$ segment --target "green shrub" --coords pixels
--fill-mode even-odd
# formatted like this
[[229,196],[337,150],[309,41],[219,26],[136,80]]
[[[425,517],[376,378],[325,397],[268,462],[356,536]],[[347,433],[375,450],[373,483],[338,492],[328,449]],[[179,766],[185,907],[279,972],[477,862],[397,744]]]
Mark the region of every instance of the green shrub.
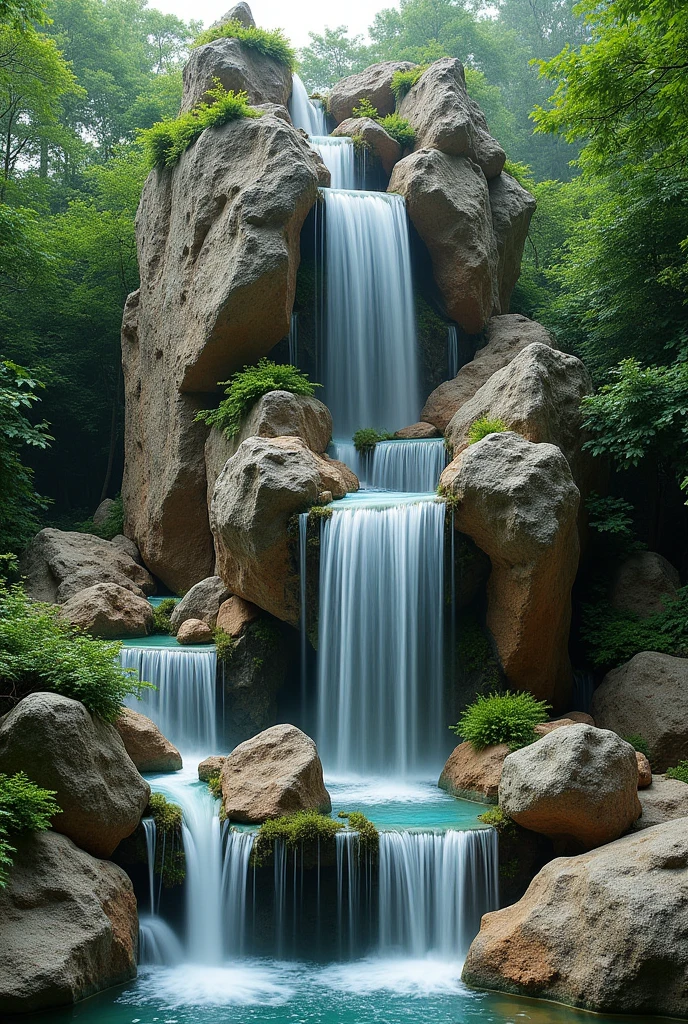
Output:
[[405,149],[413,146],[415,141],[415,131],[407,120],[401,117],[397,113],[393,113],[377,120],[378,122],[390,136],[398,142],[402,149]]
[[54,799],[56,792],[40,788],[23,771],[10,776],[0,773],[0,889],[6,885],[7,873],[12,864],[12,854],[16,851],[7,840],[13,836],[31,832],[40,832],[51,828],[51,819],[62,810]]
[[514,750],[532,743],[537,737],[533,727],[547,720],[550,706],[544,702],[538,701],[531,693],[506,691],[502,694],[496,693],[480,697],[463,712],[456,726],[449,727],[465,741],[470,741],[477,751],[489,746],[504,743]]
[[586,501],[585,506],[588,513],[588,522],[590,527],[600,533],[606,533],[629,539],[633,537],[633,506],[622,498],[602,497],[593,491]]
[[306,374],[289,364],[277,364],[264,357],[254,366],[246,366],[231,377],[229,381],[219,383],[224,387],[226,396],[217,409],[200,411],[195,420],[220,428],[229,439],[237,435],[240,429],[242,419],[250,410],[259,398],[272,391],[283,390],[299,395],[312,397],[318,384],[312,383]]
[[623,737],[623,739],[631,745],[638,752],[644,755],[650,760],[650,748],[648,743],[640,734],[632,734]]
[[153,609],[154,615],[154,626],[153,630],[154,634],[163,635],[174,635],[175,631],[171,621],[171,616],[178,602],[173,598],[167,598],[162,601]]
[[685,759],[681,761],[674,767],[667,769],[666,774],[666,778],[675,779],[684,783],[688,784],[688,760]]
[[655,613],[646,619],[641,619],[613,608],[606,599],[593,604],[585,604],[582,608],[581,638],[584,642],[589,660],[596,667],[607,669],[615,667],[629,660],[640,652],[651,651],[681,657],[688,657],[688,587],[683,587],[674,599],[666,599],[664,610]]
[[494,828],[501,835],[506,833],[515,836],[516,832],[515,826],[513,820],[507,816],[498,805],[478,815],[478,820],[487,825]]
[[323,845],[333,844],[336,833],[343,828],[343,824],[315,811],[301,811],[279,818],[269,819],[260,826],[252,849],[251,860],[255,866],[262,866],[271,860],[275,842],[283,841],[289,851],[299,847],[309,847],[311,851]]
[[166,888],[182,884],[186,875],[186,865],[182,831],[183,815],[181,807],[168,801],[161,793],[152,793],[146,813],[154,819],[156,827],[156,856],[154,870],[160,876]]
[[215,628],[213,635],[213,641],[216,647],[216,654],[218,661],[227,664],[231,659],[236,647],[236,640],[221,628]]
[[142,683],[129,671],[122,669],[117,658],[121,644],[99,640],[81,632],[59,618],[59,609],[54,606],[32,602],[20,586],[7,587],[0,585],[0,714],[10,710],[22,698],[33,692],[50,691],[82,702],[90,712],[112,723],[118,716],[125,698],[138,692],[149,684]]
[[368,454],[372,452],[379,441],[391,440],[394,436],[392,433],[380,432],[372,428],[361,428],[354,433],[352,440],[356,450],[360,454]]
[[379,833],[376,827],[363,813],[358,811],[350,812],[339,811],[338,817],[346,819],[350,828],[358,833],[360,849],[365,851],[373,857],[377,855],[379,848]]
[[208,788],[215,799],[222,799],[222,788],[221,777],[220,773],[209,776],[207,783]]
[[428,64],[424,64],[407,71],[401,70],[394,72],[391,81],[391,89],[398,104],[404,98],[411,89],[417,83],[429,66]]
[[357,105],[352,110],[352,116],[355,118],[370,118],[377,121],[379,118],[378,110],[370,103],[369,99],[365,97],[361,97]]
[[471,445],[478,442],[490,434],[494,433],[505,432],[509,430],[508,426],[500,418],[491,419],[487,416],[483,416],[473,422],[470,427],[468,433],[468,441]]
[[236,38],[245,47],[253,50],[287,67],[293,72],[297,69],[296,53],[280,29],[268,30],[255,27],[246,27],[241,22],[235,20],[213,26],[201,33],[194,42],[193,47],[201,46],[220,38]]
[[94,524],[92,517],[71,527],[76,532],[88,533],[109,541],[124,532],[124,515],[123,504],[121,495],[117,495],[105,521],[99,525]]

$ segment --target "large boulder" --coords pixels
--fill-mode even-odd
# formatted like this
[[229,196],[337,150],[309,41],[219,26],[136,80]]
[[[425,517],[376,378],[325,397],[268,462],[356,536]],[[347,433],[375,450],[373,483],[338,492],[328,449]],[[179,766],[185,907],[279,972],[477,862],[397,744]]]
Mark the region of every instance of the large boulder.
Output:
[[338,124],[353,116],[354,108],[360,104],[361,99],[367,99],[382,117],[394,112],[396,100],[391,88],[392,77],[396,71],[408,71],[416,66],[408,61],[386,61],[372,65],[363,71],[347,77],[335,84],[328,97],[328,109]]
[[59,616],[93,636],[105,639],[145,637],[153,631],[154,623],[153,609],[146,599],[115,583],[99,583],[81,590],[62,605]]
[[232,596],[222,604],[219,610],[217,620],[217,628],[233,638],[239,637],[249,625],[259,619],[262,611],[255,605],[237,596]]
[[34,600],[52,603],[64,603],[81,591],[96,584],[113,583],[139,596],[155,593],[155,583],[149,572],[119,547],[93,535],[47,528],[40,531],[29,544],[22,558],[21,569],[27,592]]
[[457,58],[444,58],[432,63],[403,99],[399,107],[400,116],[409,121],[415,132],[415,149],[432,148],[453,156],[468,157],[479,165],[488,179],[498,176],[504,167],[506,154],[489,132],[486,120],[478,105],[468,96],[463,65]]
[[177,633],[177,642],[181,645],[207,645],[213,643],[213,632],[209,625],[203,620],[194,618],[188,618],[180,626]]
[[402,150],[400,145],[395,139],[391,137],[379,123],[368,117],[362,118],[346,118],[331,134],[336,137],[349,137],[361,140],[371,154],[378,159],[385,172],[389,175],[395,165],[402,156]]
[[115,510],[117,506],[117,502],[113,499],[109,498],[105,498],[98,506],[93,515],[93,522],[96,527],[102,526],[106,523],[110,516]]
[[12,839],[16,849],[6,888],[0,888],[0,1015],[27,1013],[66,1006],[136,977],[138,925],[136,900],[130,879],[122,869],[113,864],[96,859],[78,848],[65,836],[51,831]]
[[522,899],[511,907],[483,916],[480,932],[470,947],[461,977],[472,986],[551,1000],[603,1013],[637,1015],[639,1020],[657,1015],[688,1016],[688,817],[626,837],[584,855],[551,861],[535,877]]
[[198,410],[212,406],[218,382],[266,354],[288,333],[300,256],[300,231],[317,195],[321,163],[303,135],[280,117],[267,112],[257,119],[244,118],[204,132],[172,168],[152,171],[145,184],[137,218],[137,245],[142,287],[128,298],[123,320],[122,345],[125,386],[125,469],[123,485],[127,535],[135,540],[148,567],[174,592],[182,592],[214,572],[214,553],[208,518],[204,456],[207,427],[194,419]]
[[315,504],[323,491],[331,491],[334,497],[342,497],[348,490],[358,490],[358,481],[342,464],[312,452],[299,437],[268,438],[252,437],[244,441],[237,452],[226,464],[217,481],[211,505],[211,522],[216,546],[218,570],[230,591],[281,619],[296,626],[300,612],[299,580],[290,560],[288,530],[291,517]]
[[194,619],[203,620],[211,629],[215,627],[220,605],[231,596],[224,582],[219,576],[211,576],[193,586],[175,607],[170,617],[171,626],[176,630],[188,619]]
[[470,536],[491,561],[492,569],[488,582],[487,622],[506,676],[512,688],[529,691],[562,710],[569,704],[572,687],[572,673],[567,650],[571,612],[571,588],[577,572],[579,552],[576,518],[580,498],[568,462],[558,447],[547,444],[534,444],[513,433],[490,434],[461,453],[444,472],[441,479],[446,492],[455,497],[454,520],[456,529]]
[[612,732],[583,724],[573,724],[566,728],[557,728],[534,743],[511,753],[504,762],[499,788],[499,805],[505,813],[523,827],[556,838],[570,839],[588,849],[613,841],[630,829],[642,812],[638,796],[638,768],[634,748]]
[[642,652],[633,657],[630,661],[609,672],[594,693],[590,711],[600,727],[613,730],[623,736],[641,735],[649,745],[654,770],[662,772],[688,757],[688,660],[654,652]]
[[127,753],[140,773],[170,772],[180,770],[183,766],[180,753],[162,733],[152,720],[146,716],[127,708],[123,708],[114,725],[122,739]]
[[501,313],[508,313],[511,296],[520,274],[522,256],[531,220],[536,208],[535,198],[512,176],[504,172],[488,181],[492,220],[498,255],[498,276],[496,282],[496,297]]
[[490,803],[497,803],[498,791],[504,762],[509,753],[509,747],[505,744],[496,744],[477,751],[470,742],[462,742],[454,750],[446,762],[439,779],[438,786],[453,796],[471,800],[484,800]]
[[278,697],[284,685],[291,665],[296,662],[297,655],[284,630],[273,620],[262,614],[259,621],[245,624],[238,635],[234,634],[235,641],[229,658],[225,660],[221,680],[223,707],[225,711],[225,724],[224,737],[230,749],[276,724],[278,720]]
[[0,721],[0,773],[11,774],[24,771],[37,785],[56,791],[56,800],[63,811],[53,819],[53,827],[73,840],[78,846],[97,857],[109,857],[122,839],[131,834],[139,822],[150,795],[150,788],[134,766],[117,731],[113,726],[90,714],[80,702],[53,693],[41,692],[28,695]]
[[222,37],[193,49],[183,72],[182,112],[190,110],[206,98],[208,91],[214,88],[218,80],[225,89],[247,93],[249,102],[254,105],[267,103],[286,106],[292,91],[292,73],[288,66],[232,37]]
[[242,743],[232,751],[224,763],[221,776],[224,811],[228,819],[239,822],[256,823],[302,810],[315,810],[327,814],[331,809],[330,797],[324,785],[322,767],[315,744],[312,739],[292,725],[277,725]]
[[553,338],[542,325],[519,314],[507,314],[489,319],[485,334],[485,343],[475,354],[474,358],[460,369],[456,377],[442,383],[430,395],[421,413],[421,419],[444,431],[455,413],[499,370],[508,364],[525,348],[535,342],[554,347]]
[[676,779],[667,778],[661,775],[652,775],[651,785],[639,791],[639,798],[642,809],[642,815],[634,824],[634,831],[646,829],[665,822],[680,818],[688,819],[688,784]]
[[644,619],[664,610],[668,600],[675,597],[680,586],[679,573],[669,561],[657,552],[641,551],[632,554],[623,559],[615,571],[610,588],[610,603],[618,610],[632,614]]

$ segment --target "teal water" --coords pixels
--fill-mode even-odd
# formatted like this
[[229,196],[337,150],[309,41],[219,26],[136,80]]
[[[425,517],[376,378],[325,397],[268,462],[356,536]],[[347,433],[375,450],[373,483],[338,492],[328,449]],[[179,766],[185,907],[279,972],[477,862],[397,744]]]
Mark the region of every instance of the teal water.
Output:
[[176,637],[162,634],[157,634],[151,636],[120,640],[123,647],[132,648],[161,649],[171,649],[191,651],[208,651],[214,649],[214,644],[206,644],[182,645],[178,643]]
[[331,795],[333,808],[332,814],[336,817],[339,811],[360,810],[381,830],[398,829],[421,831],[461,830],[485,827],[477,818],[488,809],[488,805],[455,799],[437,788],[434,780],[419,780],[415,781],[360,778],[326,777],[326,786]]

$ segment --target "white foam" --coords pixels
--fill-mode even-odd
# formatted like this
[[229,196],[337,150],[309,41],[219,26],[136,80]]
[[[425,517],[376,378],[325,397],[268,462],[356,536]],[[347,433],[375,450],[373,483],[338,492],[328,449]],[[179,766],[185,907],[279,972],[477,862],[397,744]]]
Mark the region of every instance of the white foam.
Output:
[[353,993],[359,996],[368,996],[379,991],[390,991],[397,995],[412,997],[427,997],[433,995],[450,995],[463,994],[468,991],[461,981],[462,964],[456,960],[391,958],[369,958],[351,963],[333,965],[320,971],[315,980],[322,986],[337,991]]
[[174,968],[141,968],[136,986],[122,995],[119,1001],[131,1005],[151,1003],[170,1009],[186,1006],[216,1006],[249,1005],[278,1006],[288,1002],[295,994],[295,970],[293,965],[266,965],[243,962],[219,967],[210,967],[193,964],[184,964]]

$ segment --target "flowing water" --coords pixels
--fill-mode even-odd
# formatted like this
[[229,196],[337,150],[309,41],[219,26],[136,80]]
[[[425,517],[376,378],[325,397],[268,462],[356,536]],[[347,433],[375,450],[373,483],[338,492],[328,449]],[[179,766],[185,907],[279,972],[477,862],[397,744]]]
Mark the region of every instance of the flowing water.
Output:
[[292,92],[289,102],[289,112],[294,126],[303,129],[308,135],[315,136],[327,135],[326,115],[321,103],[312,101],[301,78],[295,74],[292,81]]
[[459,357],[458,330],[455,324],[448,327],[447,347],[448,379],[452,379],[459,373]]
[[310,139],[310,145],[318,152],[331,175],[330,189],[356,190],[355,153],[352,139],[347,137],[336,137],[321,135],[312,135]]
[[436,489],[440,476],[446,464],[446,450],[443,438],[426,440],[398,440],[378,442],[370,453],[360,454],[352,442],[333,441],[331,445],[332,457],[346,463],[357,476],[362,487],[402,492],[430,492]]

